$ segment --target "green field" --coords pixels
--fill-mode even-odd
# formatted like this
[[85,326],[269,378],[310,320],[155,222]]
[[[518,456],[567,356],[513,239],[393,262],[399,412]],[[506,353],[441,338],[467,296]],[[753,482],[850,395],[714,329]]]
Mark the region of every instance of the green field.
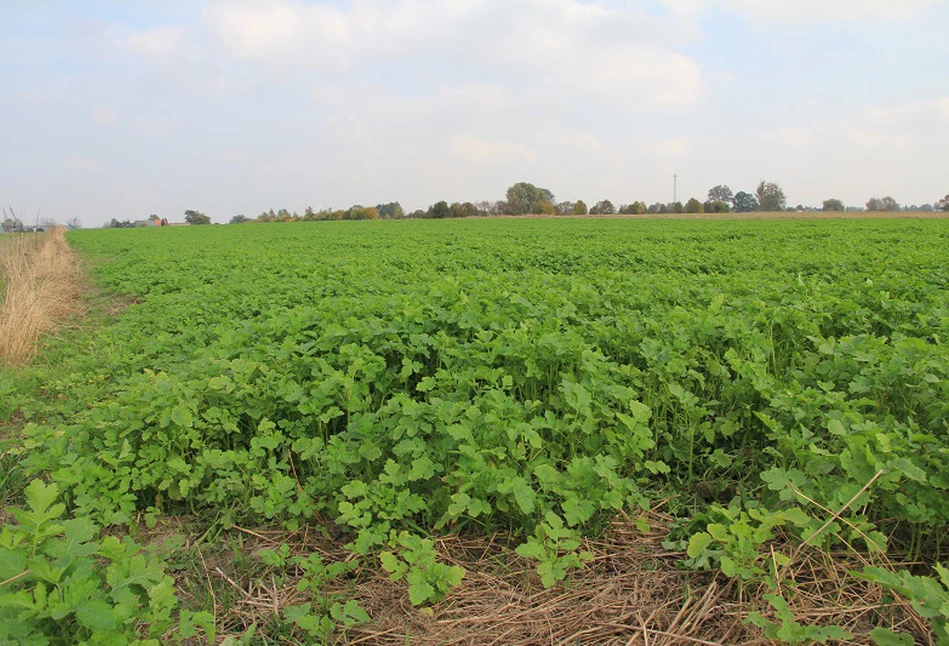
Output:
[[[68,239],[90,264],[97,287],[130,305],[92,329],[59,335],[36,366],[5,379],[1,412],[24,429],[16,434],[23,479],[41,474],[56,486],[70,516],[108,528],[187,515],[215,535],[228,527],[333,527],[361,560],[406,580],[412,604],[438,603],[461,580],[462,570],[436,560],[430,537],[448,533],[504,536],[519,555],[531,559],[543,586],[563,585],[589,565],[579,540],[596,536],[620,513],[634,517],[658,506],[672,519],[668,548],[680,551],[684,569],[720,569],[726,578],[751,586],[776,581],[776,567],[807,544],[828,552],[848,552],[879,566],[886,560],[918,562],[917,575],[947,557],[942,542],[949,524],[949,230],[944,220],[664,220],[529,219],[275,224],[71,232]],[[307,608],[289,630],[321,640],[365,619],[358,607],[338,604],[333,612]],[[803,641],[834,635],[801,632]]]

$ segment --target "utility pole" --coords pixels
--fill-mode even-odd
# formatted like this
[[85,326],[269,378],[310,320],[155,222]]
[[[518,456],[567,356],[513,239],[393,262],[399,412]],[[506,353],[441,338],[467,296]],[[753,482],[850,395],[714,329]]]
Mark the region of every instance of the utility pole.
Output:
[[674,196],[673,203],[674,205],[677,201],[677,174],[673,174],[674,182]]

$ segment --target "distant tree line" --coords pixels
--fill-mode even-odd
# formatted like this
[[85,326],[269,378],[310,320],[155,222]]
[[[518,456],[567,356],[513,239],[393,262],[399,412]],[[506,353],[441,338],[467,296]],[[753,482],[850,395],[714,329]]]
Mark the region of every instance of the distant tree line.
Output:
[[[931,212],[935,210],[949,211],[949,195],[932,204],[902,206],[892,197],[870,198],[864,207],[848,207],[838,198],[824,200],[821,207],[789,206],[785,193],[778,183],[762,180],[753,192],[739,191],[735,193],[725,184],[712,186],[703,202],[693,196],[685,202],[655,203],[648,205],[642,200],[616,206],[610,199],[599,200],[590,207],[582,200],[557,202],[551,190],[521,181],[508,188],[503,201],[455,202],[439,201],[424,209],[406,212],[398,201],[368,207],[358,204],[346,209],[314,209],[308,206],[302,214],[282,208],[278,210],[271,209],[254,218],[239,214],[230,219],[230,223],[367,220],[434,219],[529,215],[575,216],[580,215],[634,215],[773,212],[815,212],[874,211],[879,212],[912,211]],[[211,218],[202,212],[189,209],[184,212],[185,222],[192,225],[211,224]],[[133,222],[113,220],[105,227],[132,227]],[[15,230],[16,223],[5,218],[2,230]],[[159,218],[154,214],[148,219]]]

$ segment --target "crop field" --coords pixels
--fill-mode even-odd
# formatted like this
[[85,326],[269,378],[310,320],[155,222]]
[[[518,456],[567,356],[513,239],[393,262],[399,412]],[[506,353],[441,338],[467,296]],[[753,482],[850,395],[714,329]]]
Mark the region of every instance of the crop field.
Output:
[[[174,597],[169,557],[133,546],[168,519],[192,519],[186,542],[208,545],[248,531],[323,532],[345,545],[345,558],[292,554],[278,546],[244,558],[299,579],[299,598],[253,636],[263,643],[346,641],[377,619],[345,589],[358,567],[381,572],[404,587],[406,608],[437,608],[458,594],[467,571],[438,550],[442,537],[494,537],[531,566],[526,575],[538,588],[569,589],[575,578],[601,565],[588,546],[621,519],[646,536],[662,518],[664,547],[682,572],[713,573],[736,600],[764,599],[744,621],[750,637],[806,643],[829,639],[878,644],[949,639],[949,574],[944,569],[949,511],[949,224],[941,220],[696,220],[526,219],[276,224],[70,232],[68,242],[85,259],[98,289],[124,305],[92,326],[58,335],[29,369],[0,373],[0,411],[12,429],[2,461],[6,505],[25,509],[0,537],[0,641],[13,641],[70,616],[69,639],[109,634],[196,636],[243,632],[218,621],[217,604]],[[855,563],[846,577],[886,591],[868,608],[841,621],[795,620],[795,565],[813,551]],[[94,553],[112,563],[99,598],[86,590],[57,617],[42,604],[69,581],[49,568],[73,566]]]

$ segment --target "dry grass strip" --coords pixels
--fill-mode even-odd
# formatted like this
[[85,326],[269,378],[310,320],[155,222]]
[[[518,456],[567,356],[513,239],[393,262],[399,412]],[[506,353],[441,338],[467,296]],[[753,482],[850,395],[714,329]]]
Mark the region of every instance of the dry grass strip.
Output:
[[[685,555],[663,548],[671,519],[657,513],[649,514],[650,532],[641,533],[630,519],[617,519],[602,537],[585,545],[596,556],[592,563],[563,584],[545,591],[530,562],[518,556],[502,536],[449,536],[436,540],[442,560],[466,568],[465,580],[441,603],[422,609],[410,606],[405,582],[394,583],[372,562],[332,590],[356,599],[374,620],[338,636],[334,643],[386,645],[458,646],[519,644],[569,646],[588,645],[633,646],[776,644],[745,620],[753,610],[772,617],[774,612],[762,597],[770,591],[765,586],[741,586],[715,572],[685,572],[677,565]],[[830,554],[810,549],[801,551],[784,575],[782,591],[798,621],[806,625],[840,625],[855,636],[843,644],[871,644],[870,631],[879,625],[911,633],[917,644],[934,644],[928,625],[903,601],[891,597],[877,585],[851,577],[847,572],[861,569],[867,561],[852,554]],[[199,589],[217,588],[216,600],[228,593],[234,602],[215,609],[219,638],[241,635],[250,625],[273,626],[285,607],[308,600],[296,590],[297,577],[282,580],[268,569],[240,572],[226,553],[207,562],[208,572],[178,583],[183,600]],[[308,529],[292,534],[276,530],[234,530],[244,541],[245,554],[286,544],[296,554],[320,553],[327,562],[350,557],[339,541]],[[775,544],[787,554],[795,551],[789,544]],[[301,633],[298,643],[308,643]]]
[[2,273],[3,293],[0,305],[0,363],[16,366],[26,364],[34,354],[39,340],[80,307],[82,274],[78,260],[65,241],[64,228],[54,227],[44,233],[3,234],[0,238],[0,269]]

